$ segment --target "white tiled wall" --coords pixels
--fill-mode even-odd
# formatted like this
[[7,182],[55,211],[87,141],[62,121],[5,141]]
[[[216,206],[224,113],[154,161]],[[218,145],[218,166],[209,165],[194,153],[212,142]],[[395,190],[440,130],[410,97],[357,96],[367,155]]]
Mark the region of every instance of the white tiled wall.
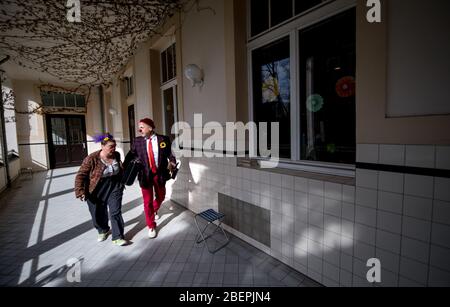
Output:
[[[358,169],[356,173],[356,186],[351,186],[236,167],[236,158],[217,158],[211,159],[193,158],[184,160],[180,174],[174,186],[173,199],[195,212],[199,212],[207,208],[217,209],[217,192],[222,193],[267,209],[271,210],[271,249],[243,235],[235,232],[240,237],[326,286],[371,286],[365,278],[369,268],[365,266],[369,258],[380,258],[382,267],[382,286],[403,286],[450,285],[450,279],[450,215],[450,179]],[[370,145],[357,146],[357,162],[381,164],[450,168],[447,147],[387,145]]]
[[[376,229],[376,238],[374,246],[383,268],[382,279],[382,285],[407,286],[450,286],[450,267],[449,263],[450,249],[450,179],[420,175],[395,173],[358,169],[357,173],[356,202],[356,211],[362,211],[356,225],[360,223]],[[448,146],[417,146],[360,144],[357,148],[357,162],[426,168],[450,169],[450,151]],[[362,208],[371,207],[376,198],[376,207],[371,208],[376,211],[376,225],[370,225],[373,221],[373,212]]]

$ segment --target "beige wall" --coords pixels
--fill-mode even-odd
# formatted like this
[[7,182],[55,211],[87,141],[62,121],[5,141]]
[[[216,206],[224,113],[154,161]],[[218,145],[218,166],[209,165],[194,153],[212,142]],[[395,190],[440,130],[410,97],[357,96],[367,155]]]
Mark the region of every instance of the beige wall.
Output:
[[[189,12],[184,17],[184,22],[182,28],[182,58],[183,66],[190,64],[197,64],[204,72],[205,83],[201,89],[198,87],[192,88],[189,81],[184,79],[183,91],[184,109],[184,117],[187,122],[193,124],[193,113],[203,113],[203,122],[210,121],[217,121],[223,123],[227,121],[227,114],[229,113],[227,106],[226,67],[225,40],[225,22],[224,18],[225,10],[225,1],[209,0],[203,0],[198,2],[201,7],[210,7],[216,12],[215,16],[212,11],[208,9],[198,11],[194,9]],[[234,113],[231,108],[229,112]]]
[[[45,170],[49,168],[46,131],[44,121],[44,116],[37,114],[25,115],[21,114],[17,114],[18,139],[20,156],[23,169],[26,167],[31,167],[35,170]],[[36,83],[32,81],[17,80],[13,80],[13,86],[16,97],[16,108],[20,111],[29,111],[36,107],[37,105],[42,103]]]
[[[446,145],[450,144],[450,116],[435,116],[400,118],[386,118],[387,92],[387,68],[389,56],[387,43],[388,39],[387,32],[387,8],[386,1],[382,1],[383,12],[382,14],[383,22],[371,24],[366,21],[366,1],[358,0],[357,17],[357,48],[356,52],[357,58],[357,144],[403,144]],[[421,91],[421,88],[411,88],[411,91]],[[428,18],[425,13],[422,18]]]

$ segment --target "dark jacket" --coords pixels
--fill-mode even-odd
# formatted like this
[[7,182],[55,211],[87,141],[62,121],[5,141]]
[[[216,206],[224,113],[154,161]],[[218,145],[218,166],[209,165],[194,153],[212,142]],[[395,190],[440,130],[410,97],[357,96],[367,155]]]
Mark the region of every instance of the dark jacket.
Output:
[[[146,138],[140,137],[136,138],[130,151],[125,158],[124,167],[126,168],[132,160],[137,159],[141,162],[142,166],[141,170],[138,175],[138,178],[141,188],[149,188],[153,186],[153,173],[152,175],[148,155]],[[171,177],[168,167],[169,161],[176,164],[176,159],[172,152],[170,138],[166,136],[157,135],[158,143],[158,159],[157,174],[161,184],[164,185]]]
[[[75,181],[75,193],[77,198],[79,198],[83,195],[89,196],[94,191],[102,177],[104,171],[106,167],[102,162],[100,156],[101,151],[97,151],[85,158],[76,176]],[[121,171],[120,171],[119,175],[122,175],[123,171],[123,166],[121,162],[121,157],[119,152],[115,152],[115,158],[119,163]]]

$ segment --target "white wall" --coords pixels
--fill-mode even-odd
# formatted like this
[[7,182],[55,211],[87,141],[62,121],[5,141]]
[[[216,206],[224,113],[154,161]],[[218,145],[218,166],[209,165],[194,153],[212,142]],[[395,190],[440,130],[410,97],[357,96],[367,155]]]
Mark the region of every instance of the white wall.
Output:
[[10,177],[12,181],[16,179],[19,176],[21,167],[21,163],[20,159],[16,159],[14,160],[9,162],[9,169]]
[[[31,167],[35,170],[45,170],[49,168],[44,122],[44,118],[42,115],[34,114],[29,115],[17,114],[17,134],[19,146],[19,150],[21,157],[22,167]],[[13,87],[16,97],[16,108],[20,111],[29,111],[36,107],[37,103],[40,103],[40,98],[38,89],[35,86],[35,82],[31,81],[13,80]]]
[[185,20],[182,28],[182,62],[184,67],[189,64],[196,64],[204,70],[205,81],[201,91],[198,87],[192,88],[189,81],[184,77],[183,91],[184,113],[185,120],[193,125],[193,113],[203,113],[203,122],[210,121],[217,121],[224,123],[227,119],[226,87],[225,72],[225,41],[224,18],[224,1],[210,0],[203,0],[198,2],[201,7],[210,7],[216,12],[215,16],[211,10],[202,10],[198,12],[195,8],[185,16]]

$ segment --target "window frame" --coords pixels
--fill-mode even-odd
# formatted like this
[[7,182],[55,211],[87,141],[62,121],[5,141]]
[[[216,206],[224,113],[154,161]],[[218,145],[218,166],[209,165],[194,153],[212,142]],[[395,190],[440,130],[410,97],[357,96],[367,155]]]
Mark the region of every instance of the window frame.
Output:
[[[160,64],[160,74],[161,86],[162,86],[171,82],[177,79],[177,66],[178,64],[176,60],[176,42],[171,42],[170,45],[160,51],[160,56],[159,60]],[[172,64],[174,64],[172,68],[173,77],[169,79],[169,64],[168,59],[169,49],[172,49]],[[163,63],[162,59],[164,53],[165,61],[165,67],[163,67]],[[164,73],[166,73],[168,79],[164,81]]]
[[[55,91],[42,91],[40,94],[41,101],[44,108],[48,108],[59,109],[57,108],[71,109],[75,110],[77,109],[81,109],[85,110],[86,108],[86,95],[78,93],[59,93]],[[64,98],[64,106],[55,106],[55,94],[62,94]],[[52,101],[52,105],[47,105],[45,104],[43,99],[42,98],[42,93],[45,92],[49,94],[51,94]],[[75,102],[75,106],[73,107],[71,106],[67,106],[66,96],[73,96]],[[79,106],[78,103],[78,97],[84,97],[84,106]]]
[[[300,131],[300,87],[298,83],[300,74],[300,66],[299,64],[301,48],[299,40],[299,35],[300,31],[330,18],[357,6],[357,0],[335,0],[327,1],[272,28],[251,38],[251,17],[250,0],[247,0],[247,35],[248,39],[247,46],[248,93],[248,107],[249,121],[254,121],[253,80],[253,63],[252,52],[258,49],[285,37],[289,36],[290,42],[291,101],[290,105],[291,121],[291,130],[298,133],[291,133],[291,159],[280,159],[279,168],[283,168],[308,171],[339,176],[355,177],[355,164],[345,164],[315,161],[301,160],[300,139],[298,135]],[[259,165],[264,165],[265,158],[255,158]]]

